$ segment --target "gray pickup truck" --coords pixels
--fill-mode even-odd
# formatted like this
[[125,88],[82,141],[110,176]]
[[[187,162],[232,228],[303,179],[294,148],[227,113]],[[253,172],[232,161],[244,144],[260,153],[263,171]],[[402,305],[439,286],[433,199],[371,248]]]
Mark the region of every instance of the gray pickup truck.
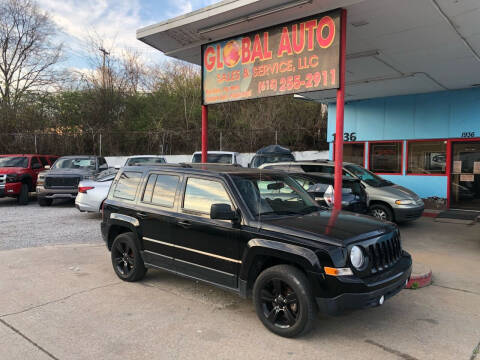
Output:
[[49,170],[41,173],[38,176],[36,189],[38,202],[40,206],[51,206],[53,199],[75,199],[78,192],[78,185],[81,180],[92,179],[100,172],[108,168],[107,162],[103,157],[95,156],[66,156],[58,159]]

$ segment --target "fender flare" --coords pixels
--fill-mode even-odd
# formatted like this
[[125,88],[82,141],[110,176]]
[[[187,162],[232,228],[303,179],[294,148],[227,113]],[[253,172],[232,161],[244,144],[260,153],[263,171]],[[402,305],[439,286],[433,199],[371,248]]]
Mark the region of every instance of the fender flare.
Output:
[[297,245],[271,240],[257,238],[253,238],[247,244],[247,246],[242,258],[242,266],[240,272],[240,279],[247,280],[249,272],[256,256],[268,256],[283,259],[290,262],[293,262],[301,266],[305,271],[312,272],[321,272],[322,268],[317,254],[311,249]]
[[[122,227],[127,229],[135,235],[136,239],[136,243],[139,250],[143,250],[142,242],[140,241],[143,235],[141,233],[138,219],[130,216],[118,213],[110,213],[109,218],[110,216],[110,225],[108,231],[108,241],[110,241],[110,235],[112,226],[117,226]],[[112,239],[112,245],[114,240]]]

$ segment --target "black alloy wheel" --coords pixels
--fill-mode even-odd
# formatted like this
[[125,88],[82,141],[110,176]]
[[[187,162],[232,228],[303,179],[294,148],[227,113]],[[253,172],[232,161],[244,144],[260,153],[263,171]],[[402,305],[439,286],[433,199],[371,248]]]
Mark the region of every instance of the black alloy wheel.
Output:
[[310,285],[304,273],[294,266],[286,265],[277,265],[263,271],[258,277],[255,282],[253,290],[253,298],[257,315],[264,325],[266,327],[275,334],[285,337],[294,337],[306,333],[312,329],[316,318],[317,308],[310,289]]
[[117,236],[111,248],[111,259],[114,270],[118,277],[125,281],[131,281],[129,282],[137,281],[144,277],[147,270],[144,265],[143,259],[142,259],[135,242],[135,235],[132,233],[124,233]]
[[275,326],[281,328],[287,328],[296,324],[299,307],[298,299],[296,293],[284,282],[278,278],[274,278],[265,284],[260,293],[260,296],[262,303],[263,314],[270,323]]

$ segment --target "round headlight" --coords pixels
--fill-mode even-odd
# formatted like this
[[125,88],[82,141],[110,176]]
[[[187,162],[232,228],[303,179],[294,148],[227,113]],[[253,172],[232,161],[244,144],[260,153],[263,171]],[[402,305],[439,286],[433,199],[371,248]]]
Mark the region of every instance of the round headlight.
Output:
[[365,262],[365,258],[362,251],[360,247],[356,246],[353,246],[350,251],[350,259],[353,266],[357,269],[358,269],[362,268]]

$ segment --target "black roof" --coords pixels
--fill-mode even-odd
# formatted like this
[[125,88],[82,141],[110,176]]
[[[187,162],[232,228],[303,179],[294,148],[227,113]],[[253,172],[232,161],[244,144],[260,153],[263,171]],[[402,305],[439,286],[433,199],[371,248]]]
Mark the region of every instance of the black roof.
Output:
[[270,145],[262,148],[257,151],[256,154],[291,154],[290,148],[289,150],[288,148],[278,145]]

